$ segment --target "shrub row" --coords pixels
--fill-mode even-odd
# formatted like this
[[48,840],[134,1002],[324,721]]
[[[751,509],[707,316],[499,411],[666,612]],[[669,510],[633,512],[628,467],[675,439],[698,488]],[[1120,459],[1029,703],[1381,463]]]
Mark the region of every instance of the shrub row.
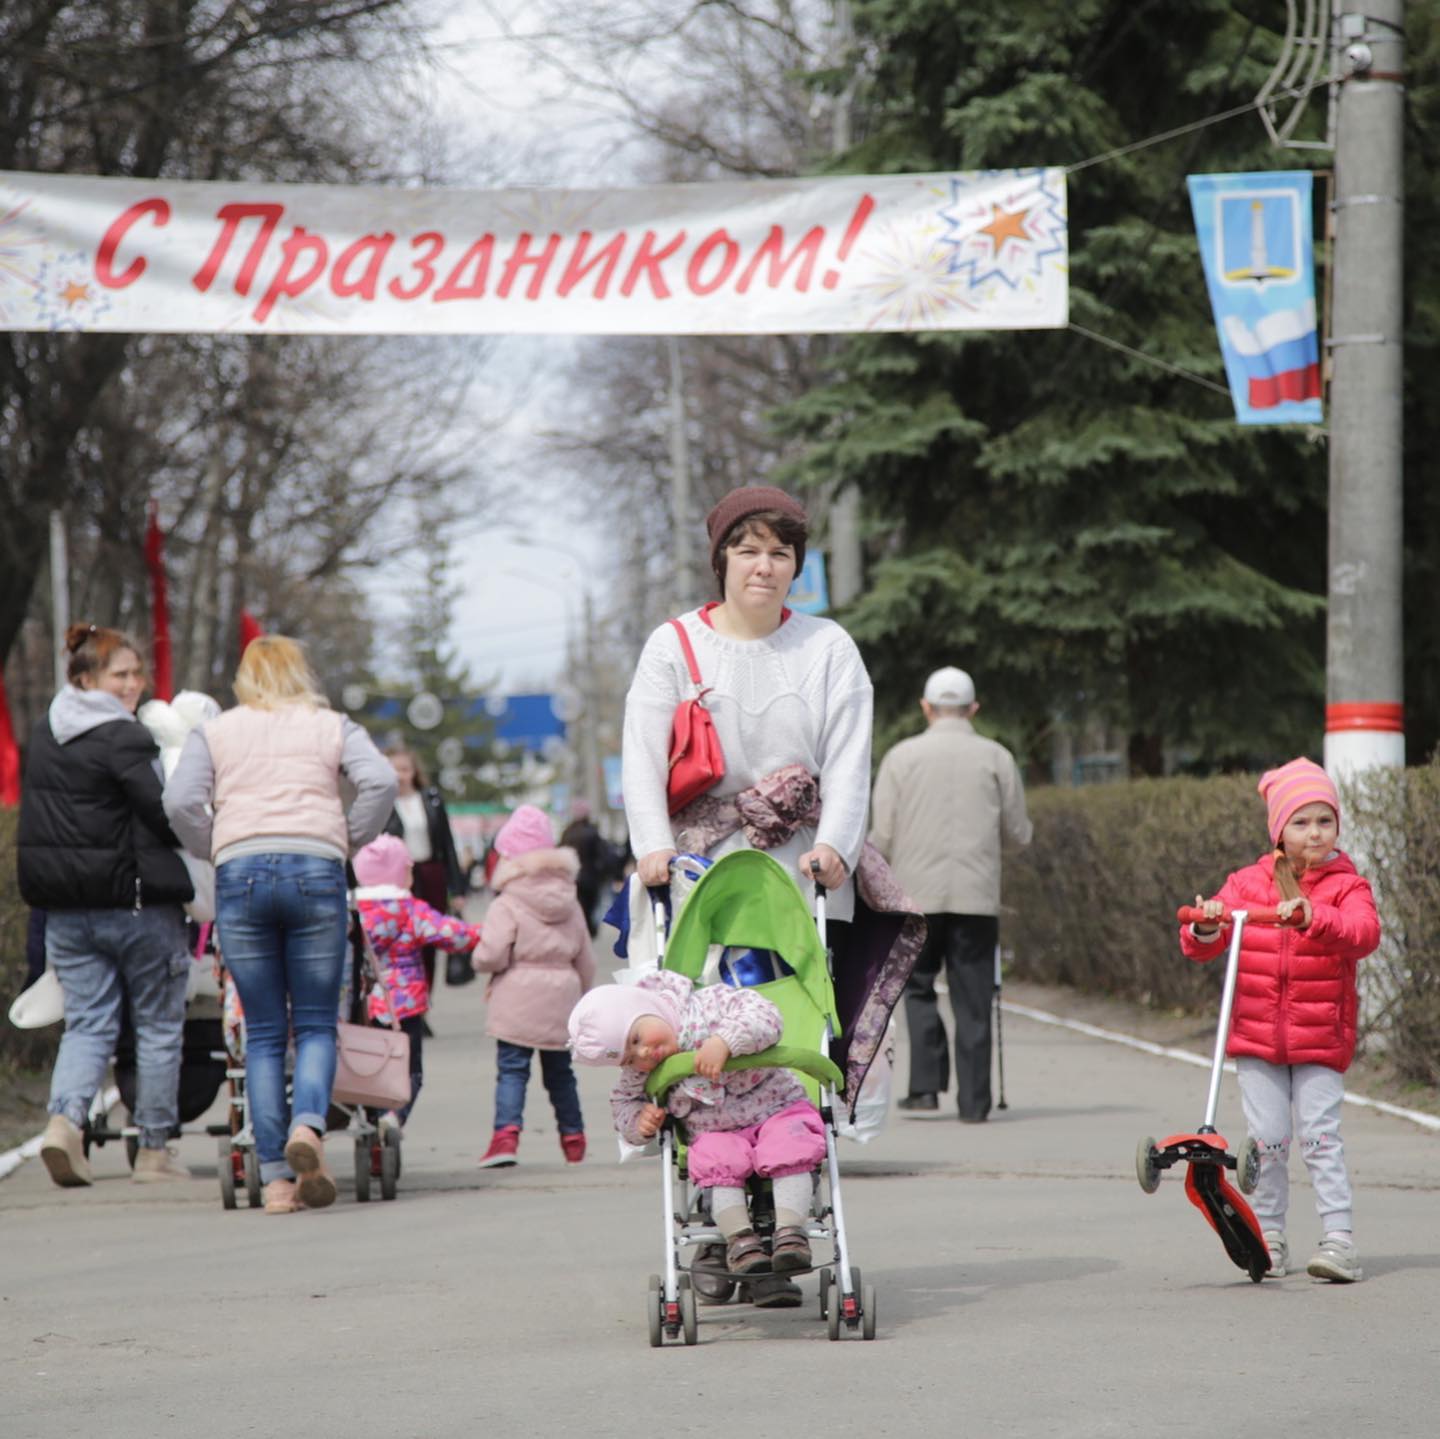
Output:
[[[1149,780],[1091,788],[1036,790],[1028,798],[1036,833],[1030,847],[1007,859],[1003,935],[1014,975],[1187,1013],[1215,1011],[1224,966],[1196,965],[1179,955],[1174,916],[1176,906],[1215,892],[1227,874],[1266,851],[1265,812],[1251,775],[1204,779]],[[1362,1041],[1372,1053],[1383,1051],[1401,1078],[1440,1088],[1440,865],[1440,763],[1378,774],[1343,794],[1342,844],[1375,887],[1386,942],[1361,969],[1365,1024]]]

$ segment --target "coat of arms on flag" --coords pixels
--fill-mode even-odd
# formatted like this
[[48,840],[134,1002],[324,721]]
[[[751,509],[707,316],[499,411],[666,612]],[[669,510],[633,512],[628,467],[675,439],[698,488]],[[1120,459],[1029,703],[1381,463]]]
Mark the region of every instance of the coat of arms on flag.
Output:
[[1188,183],[1204,270],[1238,421],[1253,424],[1322,422],[1320,348],[1316,314],[1313,265],[1312,176],[1304,171],[1190,176]]

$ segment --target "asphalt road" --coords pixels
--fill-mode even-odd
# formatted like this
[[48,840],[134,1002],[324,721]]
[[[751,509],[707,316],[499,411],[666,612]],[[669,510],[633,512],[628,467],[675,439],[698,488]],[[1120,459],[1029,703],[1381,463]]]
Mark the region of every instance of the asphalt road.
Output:
[[[1252,1286],[1185,1198],[1177,1169],[1148,1197],[1133,1177],[1136,1139],[1192,1128],[1204,1107],[1205,1071],[1013,1016],[1005,1025],[1008,1110],[981,1126],[895,1115],[872,1145],[841,1147],[853,1258],[878,1290],[879,1339],[828,1342],[809,1278],[804,1310],[700,1309],[700,1345],[648,1348],[644,1318],[647,1275],[660,1267],[659,1174],[653,1161],[615,1163],[603,1071],[581,1071],[593,1149],[583,1166],[565,1167],[537,1072],[517,1168],[479,1172],[474,1163],[488,1136],[494,1064],[479,984],[439,993],[425,1090],[408,1133],[399,1199],[359,1205],[352,1194],[348,1143],[332,1143],[343,1193],[332,1210],[279,1217],[220,1208],[212,1139],[185,1138],[180,1151],[197,1178],[175,1188],[131,1186],[120,1146],[97,1150],[94,1188],[59,1192],[36,1161],[0,1184],[0,1434],[7,1439],[273,1434],[400,1439],[571,1434],[1106,1436],[1434,1434],[1440,1301],[1440,1137],[1395,1118],[1346,1107],[1345,1127],[1365,1281],[1343,1288],[1296,1275]],[[1295,1157],[1290,1240],[1303,1257],[1318,1236],[1311,1194]],[[1226,1080],[1220,1126],[1240,1129],[1233,1077]]]

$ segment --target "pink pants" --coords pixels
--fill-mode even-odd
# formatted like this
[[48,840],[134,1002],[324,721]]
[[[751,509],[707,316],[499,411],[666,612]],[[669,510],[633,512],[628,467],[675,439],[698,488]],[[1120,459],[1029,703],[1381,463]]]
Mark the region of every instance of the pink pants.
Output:
[[689,1149],[688,1165],[691,1182],[699,1188],[742,1187],[749,1176],[778,1177],[808,1172],[822,1162],[826,1154],[824,1124],[816,1108],[807,1100],[799,1100],[758,1123],[739,1130],[706,1132],[694,1137]]

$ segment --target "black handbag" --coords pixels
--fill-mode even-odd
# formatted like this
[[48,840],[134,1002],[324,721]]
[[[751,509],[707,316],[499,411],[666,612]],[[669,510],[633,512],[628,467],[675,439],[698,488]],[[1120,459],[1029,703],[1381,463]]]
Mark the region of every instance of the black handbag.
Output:
[[477,977],[471,962],[471,953],[449,953],[446,958],[446,986],[462,986],[471,982]]

